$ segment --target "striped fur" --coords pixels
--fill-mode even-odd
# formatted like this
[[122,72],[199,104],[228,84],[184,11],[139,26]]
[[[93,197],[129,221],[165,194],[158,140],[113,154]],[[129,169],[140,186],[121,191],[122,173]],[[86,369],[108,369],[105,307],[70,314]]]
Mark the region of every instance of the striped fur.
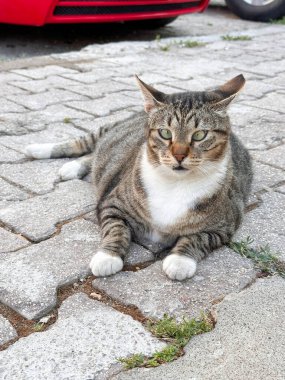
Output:
[[[128,252],[130,241],[133,240],[141,244],[147,244],[147,240],[158,242],[163,250],[167,250],[169,254],[164,261],[163,268],[166,274],[172,279],[182,280],[193,276],[196,270],[196,263],[216,248],[228,243],[241,222],[245,203],[249,195],[252,178],[251,160],[247,151],[231,130],[226,108],[244,84],[243,76],[239,76],[214,91],[196,92],[168,95],[162,93],[138,80],[145,100],[145,109],[148,115],[142,113],[110,128],[100,129],[98,133],[77,140],[73,143],[55,144],[51,151],[51,157],[75,157],[93,151],[92,177],[98,202],[97,215],[101,227],[102,239],[101,245],[91,262],[92,272],[97,276],[110,275],[122,269],[122,261]],[[166,139],[160,135],[163,128],[171,132],[171,139]],[[200,141],[194,140],[200,130],[204,138]],[[86,166],[90,165],[91,155]]]

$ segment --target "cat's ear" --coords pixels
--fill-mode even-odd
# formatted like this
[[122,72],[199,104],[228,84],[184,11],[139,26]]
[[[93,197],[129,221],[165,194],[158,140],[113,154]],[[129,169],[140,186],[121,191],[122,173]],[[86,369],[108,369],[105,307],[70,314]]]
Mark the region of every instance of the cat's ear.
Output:
[[156,109],[164,105],[164,102],[163,102],[165,94],[157,90],[151,86],[145,83],[139,78],[135,75],[136,80],[138,84],[144,99],[144,107],[146,112],[149,113],[155,109]]
[[227,108],[232,101],[241,90],[245,84],[245,80],[244,75],[240,74],[224,84],[214,91],[215,95],[219,98],[211,104],[211,109],[212,109],[217,112],[223,114],[225,113]]

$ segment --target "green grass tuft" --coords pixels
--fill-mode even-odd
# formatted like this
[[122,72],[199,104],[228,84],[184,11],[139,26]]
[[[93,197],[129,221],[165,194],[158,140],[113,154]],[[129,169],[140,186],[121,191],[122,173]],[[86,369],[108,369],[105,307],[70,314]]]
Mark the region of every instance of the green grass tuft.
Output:
[[285,278],[285,264],[278,259],[278,257],[271,252],[269,246],[255,248],[251,246],[254,240],[249,237],[239,242],[233,242],[229,245],[231,249],[245,257],[253,260],[257,268],[263,272],[272,275],[277,274]]
[[45,326],[45,324],[40,322],[38,322],[34,324],[33,328],[35,332],[39,332],[42,331]]
[[247,35],[232,36],[230,35],[225,35],[221,37],[223,40],[228,41],[247,41],[252,40],[252,37],[251,37]]
[[65,117],[63,120],[63,122],[69,124],[67,123],[71,123],[71,119],[69,117]]
[[201,334],[210,331],[213,327],[212,323],[203,314],[200,320],[191,319],[191,320],[185,318],[180,322],[178,322],[173,318],[165,314],[161,320],[147,323],[147,327],[153,335],[170,343],[163,349],[154,353],[151,357],[146,357],[141,354],[136,354],[128,358],[120,358],[119,361],[123,363],[125,368],[129,369],[137,367],[156,367],[164,363],[171,362],[181,355],[183,347],[188,343],[191,338],[195,335]]
[[281,19],[277,19],[271,20],[271,23],[276,24],[285,25],[285,17],[284,15]]
[[205,46],[206,44],[201,42],[189,40],[183,42],[181,42],[181,45],[184,47],[190,48],[199,47]]

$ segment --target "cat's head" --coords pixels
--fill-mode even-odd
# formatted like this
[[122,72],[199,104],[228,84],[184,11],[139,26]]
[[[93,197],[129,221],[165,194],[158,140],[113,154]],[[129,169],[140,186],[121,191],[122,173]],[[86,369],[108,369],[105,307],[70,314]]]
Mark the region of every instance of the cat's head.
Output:
[[239,75],[213,91],[179,93],[171,95],[165,94],[144,83],[137,76],[137,80],[145,101],[145,110],[148,114],[147,132],[147,148],[148,158],[154,166],[160,166],[168,169],[180,176],[197,170],[201,172],[212,164],[223,160],[227,152],[230,130],[230,124],[227,112],[227,107],[244,85],[245,81],[243,75]]

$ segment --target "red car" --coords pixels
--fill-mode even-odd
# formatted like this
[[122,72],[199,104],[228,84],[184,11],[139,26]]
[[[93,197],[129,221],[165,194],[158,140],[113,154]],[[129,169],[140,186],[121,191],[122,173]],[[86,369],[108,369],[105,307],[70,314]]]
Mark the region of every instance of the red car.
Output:
[[0,23],[6,23],[39,26],[54,23],[88,23],[117,22],[135,20],[152,20],[159,25],[167,24],[180,15],[193,12],[201,12],[207,7],[209,0],[121,0],[53,0],[0,0]]

